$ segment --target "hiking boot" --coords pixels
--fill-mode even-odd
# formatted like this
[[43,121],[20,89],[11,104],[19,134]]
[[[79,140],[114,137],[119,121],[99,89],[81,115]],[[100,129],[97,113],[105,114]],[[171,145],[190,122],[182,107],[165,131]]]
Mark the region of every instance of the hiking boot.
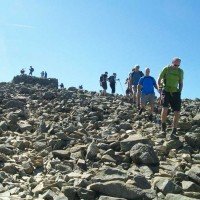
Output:
[[174,128],[173,129],[170,136],[171,139],[179,139],[179,137],[177,135],[177,130],[178,129]]
[[143,111],[143,108],[141,108],[139,112],[139,115],[141,115]]
[[148,118],[149,118],[150,121],[153,121],[153,115],[151,113]]
[[161,124],[161,131],[166,132],[166,123],[165,122]]

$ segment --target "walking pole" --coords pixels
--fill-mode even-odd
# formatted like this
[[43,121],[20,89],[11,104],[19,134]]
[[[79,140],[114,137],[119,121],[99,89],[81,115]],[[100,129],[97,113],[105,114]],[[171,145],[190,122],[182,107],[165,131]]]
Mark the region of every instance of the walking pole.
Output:
[[124,90],[122,85],[120,79],[118,79],[119,83],[120,83],[123,94],[124,94]]

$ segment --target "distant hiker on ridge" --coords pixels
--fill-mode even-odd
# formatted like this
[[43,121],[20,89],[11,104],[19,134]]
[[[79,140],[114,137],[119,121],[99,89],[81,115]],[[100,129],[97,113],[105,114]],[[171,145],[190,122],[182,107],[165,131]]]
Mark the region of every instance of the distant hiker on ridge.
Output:
[[111,93],[114,94],[115,94],[116,86],[116,79],[117,81],[116,76],[117,76],[116,73],[112,73],[114,74],[112,75],[108,78],[109,83],[110,81]]
[[30,65],[29,71],[29,75],[32,76],[33,71],[34,73],[34,68],[31,66]]
[[178,121],[180,116],[181,104],[181,94],[183,86],[183,77],[184,73],[182,69],[179,68],[179,67],[181,63],[181,59],[179,58],[175,58],[172,60],[172,64],[169,65],[164,68],[161,73],[158,80],[158,86],[159,86],[162,97],[162,107],[163,105],[161,116],[161,129],[165,134],[166,136],[166,122],[168,111],[169,104],[174,112],[173,124],[173,128],[171,134],[171,138],[176,140],[177,136],[177,131]]
[[139,71],[140,66],[138,65],[136,65],[132,70],[131,76],[130,76],[132,87],[133,96],[134,104],[137,104],[135,105],[139,107],[138,108],[140,107],[140,92],[137,93],[137,87],[139,80],[142,76],[144,76],[143,72],[141,71]]
[[64,84],[62,82],[60,85],[61,90],[62,89],[64,89]]
[[45,70],[44,74],[44,78],[47,78],[47,72]]
[[42,71],[41,74],[41,78],[44,78],[44,71]]
[[105,72],[105,74],[102,74],[100,77],[100,85],[103,89],[103,95],[106,95],[107,85],[107,81],[108,77],[107,79],[108,75],[108,72]]
[[158,89],[156,82],[156,80],[151,76],[150,75],[150,69],[148,68],[145,69],[145,74],[144,76],[140,78],[138,85],[138,92],[142,91],[141,92],[141,97],[140,102],[141,102],[139,115],[144,111],[145,107],[148,102],[150,103],[151,110],[150,111],[149,120],[152,121],[153,119],[153,115],[155,99],[155,95],[154,88]]
[[25,69],[23,67],[20,71],[21,75],[24,75],[25,73]]

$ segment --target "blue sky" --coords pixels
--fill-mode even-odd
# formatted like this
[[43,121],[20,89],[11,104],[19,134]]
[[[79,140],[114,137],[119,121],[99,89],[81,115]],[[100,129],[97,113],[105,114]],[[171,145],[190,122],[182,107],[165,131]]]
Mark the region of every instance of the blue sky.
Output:
[[[182,58],[182,67],[185,73],[184,84],[183,97],[191,98],[200,97],[200,83],[199,85],[200,73],[200,13],[199,15],[200,4],[200,0],[88,0],[19,0],[0,0],[0,81],[11,81],[14,75],[19,74],[21,67],[27,67],[27,72],[31,64],[35,69],[34,75],[39,76],[41,71],[46,69],[48,76],[58,78],[60,83],[63,82],[66,87],[83,85],[85,89],[100,91],[99,82],[99,75],[106,71],[111,74],[115,71],[123,84],[131,68],[138,63],[143,71],[147,67],[151,67],[151,75],[157,78],[163,67],[170,63],[172,58],[175,56]],[[117,92],[122,93],[119,83],[117,87]]]

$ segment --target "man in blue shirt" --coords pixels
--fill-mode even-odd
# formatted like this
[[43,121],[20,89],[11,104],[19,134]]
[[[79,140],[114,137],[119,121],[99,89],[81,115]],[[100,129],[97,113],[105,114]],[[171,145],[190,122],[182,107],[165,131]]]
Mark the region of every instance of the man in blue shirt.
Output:
[[150,75],[150,70],[151,69],[147,68],[145,70],[145,76],[141,77],[138,84],[138,92],[142,91],[141,92],[141,108],[139,114],[141,114],[144,110],[147,103],[149,102],[151,107],[149,118],[151,120],[152,120],[154,108],[155,95],[154,88],[158,89],[155,79],[151,76]]
[[140,93],[137,93],[137,87],[139,80],[142,76],[144,76],[143,72],[139,70],[140,66],[138,65],[137,65],[132,69],[132,73],[130,75],[130,80],[132,85],[133,99],[134,103],[136,103],[139,108],[140,104],[139,106],[140,103],[139,101],[140,97]]

